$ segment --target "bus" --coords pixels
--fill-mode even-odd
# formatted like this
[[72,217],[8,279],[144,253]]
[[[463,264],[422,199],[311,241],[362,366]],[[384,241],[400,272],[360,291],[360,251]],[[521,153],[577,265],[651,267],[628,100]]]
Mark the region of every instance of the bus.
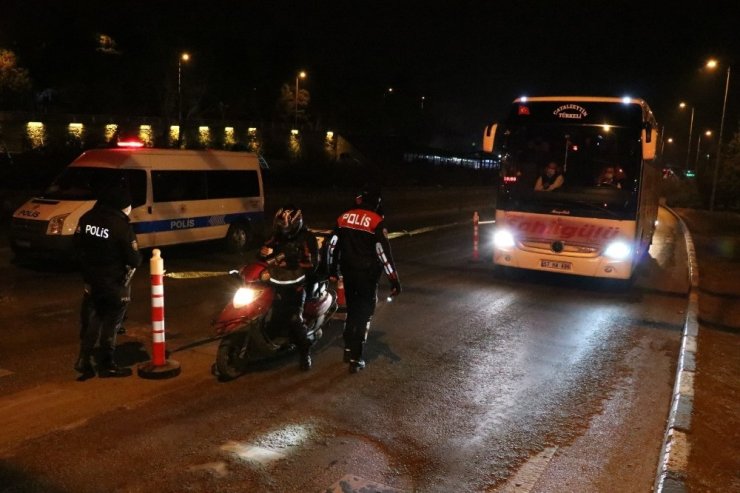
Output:
[[649,105],[643,99],[608,97],[532,97],[515,99],[504,122],[485,127],[482,147],[501,161],[501,181],[497,190],[492,262],[497,266],[536,270],[583,276],[631,280],[639,261],[651,244],[657,217],[661,171],[657,163],[658,126]]

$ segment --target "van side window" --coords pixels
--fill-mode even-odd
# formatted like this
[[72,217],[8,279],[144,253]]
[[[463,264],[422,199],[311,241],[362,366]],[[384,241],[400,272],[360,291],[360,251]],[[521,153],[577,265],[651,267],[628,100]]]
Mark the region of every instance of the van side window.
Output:
[[184,201],[203,200],[207,198],[206,189],[206,182],[205,171],[151,171],[152,176],[153,198],[154,202],[163,202]]
[[129,188],[132,200],[132,207],[136,208],[137,207],[146,204],[147,182],[146,171],[133,169],[123,169],[124,176]]
[[214,199],[249,197],[259,196],[259,183],[257,171],[251,170],[215,170],[211,171],[207,171],[208,187],[208,199]]

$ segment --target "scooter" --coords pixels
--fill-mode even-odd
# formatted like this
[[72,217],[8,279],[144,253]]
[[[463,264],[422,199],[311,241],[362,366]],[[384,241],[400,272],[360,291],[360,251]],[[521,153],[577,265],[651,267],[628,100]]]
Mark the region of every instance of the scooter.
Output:
[[[279,256],[266,260],[259,260],[229,272],[240,284],[232,299],[223,309],[213,324],[214,330],[221,338],[213,368],[214,374],[222,381],[234,379],[247,371],[248,367],[252,364],[293,352],[297,349],[291,342],[287,327],[280,327],[272,322],[273,305],[277,295],[275,286],[302,283],[305,279],[301,276],[288,282],[280,280],[275,267],[284,259]],[[329,281],[324,277],[311,285],[305,285],[307,295],[303,313],[304,321],[308,329],[308,337],[311,342],[319,341],[323,334],[322,329],[338,309],[336,292],[329,289]]]

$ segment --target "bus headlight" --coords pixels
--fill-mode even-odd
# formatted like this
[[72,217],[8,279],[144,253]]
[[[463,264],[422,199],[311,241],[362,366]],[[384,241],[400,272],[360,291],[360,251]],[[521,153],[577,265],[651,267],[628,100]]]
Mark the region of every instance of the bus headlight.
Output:
[[515,245],[514,237],[512,233],[505,229],[497,229],[494,235],[494,245],[496,248],[507,249],[513,248]]
[[57,216],[51,218],[48,224],[47,231],[47,235],[61,235],[63,232],[64,223],[69,214],[65,214]]
[[618,260],[623,260],[629,257],[631,253],[631,248],[629,244],[623,241],[615,241],[609,244],[604,252],[604,255],[613,259]]
[[246,287],[241,287],[235,292],[232,302],[234,307],[238,309],[243,307],[253,302],[256,297],[257,292],[254,289]]

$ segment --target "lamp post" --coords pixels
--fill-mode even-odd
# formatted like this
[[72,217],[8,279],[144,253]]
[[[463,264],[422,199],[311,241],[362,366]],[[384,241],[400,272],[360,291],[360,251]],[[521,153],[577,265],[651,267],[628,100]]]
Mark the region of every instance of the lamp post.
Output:
[[[701,142],[702,134],[699,134],[697,144],[697,150],[695,163],[695,167],[698,171],[698,165],[699,161],[700,151]],[[713,134],[711,130],[707,130],[703,133],[708,137],[709,137]]]
[[[720,164],[722,139],[723,137],[723,130],[729,87],[731,71],[731,68],[728,64],[726,75],[725,89],[723,103],[721,120],[717,146],[717,150],[710,199],[710,211],[714,211],[718,173]],[[716,60],[709,60],[707,63],[707,67],[711,69],[717,67],[718,63]]]
[[184,51],[178,58],[178,136],[177,140],[178,142],[178,149],[181,145],[182,139],[182,62],[186,62],[190,60],[190,55]]
[[306,71],[301,71],[296,75],[295,92],[295,109],[294,128],[297,128],[298,102],[299,84],[299,79],[306,79]]
[[[691,112],[689,129],[688,138],[688,142],[686,159],[686,163],[685,167],[688,172],[690,164],[690,160],[691,142],[694,122],[695,108],[691,105]],[[686,107],[686,103],[682,102],[679,105],[682,109]]]

